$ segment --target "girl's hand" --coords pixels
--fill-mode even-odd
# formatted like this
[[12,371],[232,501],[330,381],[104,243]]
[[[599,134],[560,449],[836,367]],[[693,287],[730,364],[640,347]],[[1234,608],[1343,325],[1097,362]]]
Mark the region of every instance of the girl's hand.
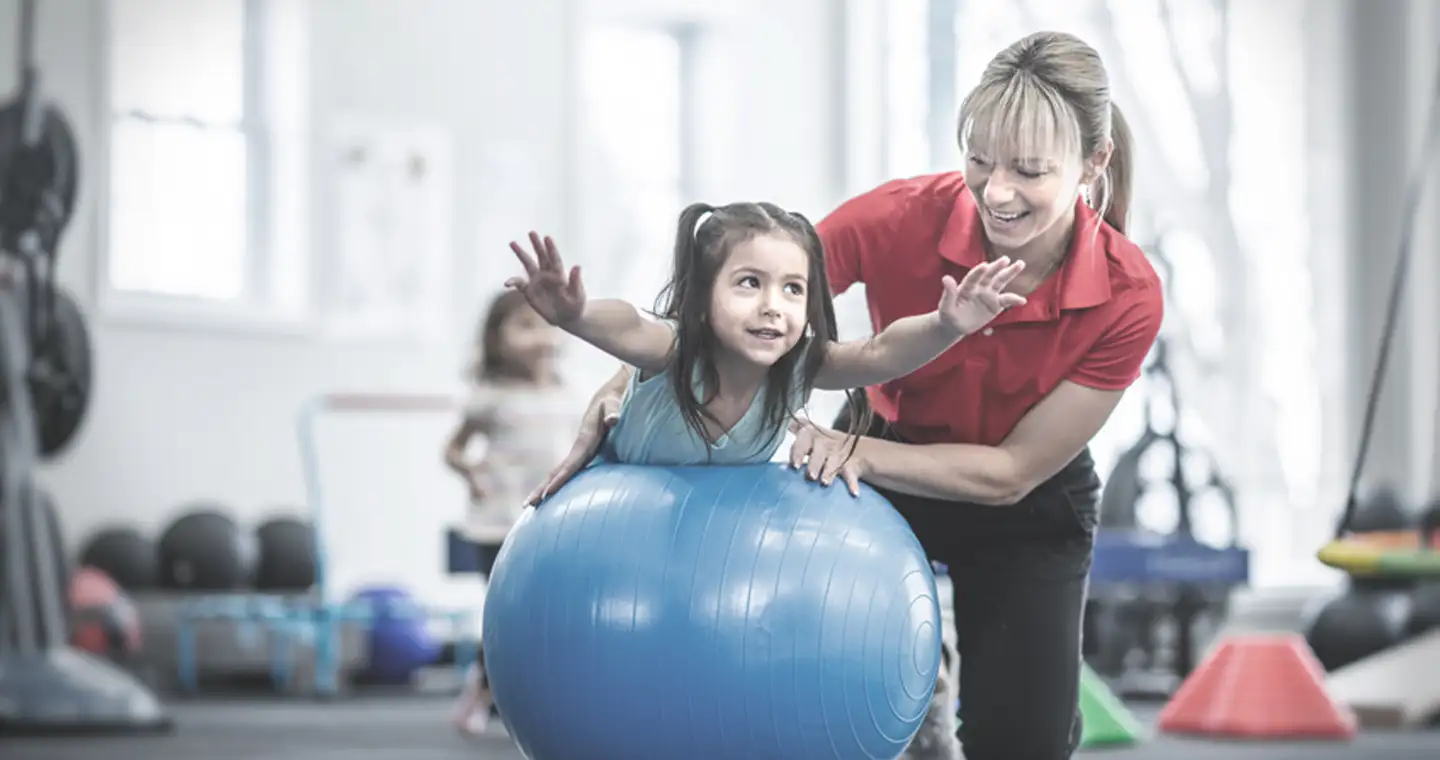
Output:
[[804,468],[807,479],[819,481],[822,486],[829,486],[837,475],[847,484],[847,489],[853,497],[859,495],[859,482],[865,473],[865,464],[861,447],[856,445],[853,450],[847,436],[839,431],[819,426],[807,421],[792,420],[789,430],[797,437],[791,448],[789,463],[794,470]]
[[943,279],[943,291],[938,310],[941,320],[963,337],[977,331],[1005,310],[1026,303],[1026,299],[1018,294],[1002,292],[1024,268],[1024,262],[1019,260],[1012,262],[1005,256],[993,261],[985,262],[971,269],[958,285],[948,274]]
[[529,238],[534,251],[534,258],[519,244],[512,241],[510,247],[520,261],[526,272],[525,277],[514,277],[507,280],[505,286],[521,292],[534,310],[552,325],[563,327],[579,318],[583,313],[586,297],[578,265],[567,272],[554,242],[548,235],[542,239],[536,232],[530,232]]

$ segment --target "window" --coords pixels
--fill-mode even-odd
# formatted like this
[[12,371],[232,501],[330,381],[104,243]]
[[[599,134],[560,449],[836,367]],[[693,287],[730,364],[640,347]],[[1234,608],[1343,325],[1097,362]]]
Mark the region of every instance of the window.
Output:
[[930,151],[930,87],[929,6],[928,0],[890,0],[885,7],[885,67],[884,88],[886,103],[884,120],[885,128],[884,162],[888,172],[895,177],[916,175],[932,171],[935,167]]
[[651,306],[669,274],[674,241],[674,222],[689,199],[686,190],[685,101],[686,33],[665,27],[596,24],[585,30],[582,52],[582,159],[581,238],[588,247],[586,258],[598,265],[588,270],[595,292],[610,293],[646,308]]
[[[111,0],[108,4],[108,192],[102,292],[111,301],[242,307],[272,312],[281,305],[297,306],[301,289],[298,263],[303,196],[297,161],[300,72],[296,23],[303,4],[292,0]],[[271,192],[283,186],[290,194]]]

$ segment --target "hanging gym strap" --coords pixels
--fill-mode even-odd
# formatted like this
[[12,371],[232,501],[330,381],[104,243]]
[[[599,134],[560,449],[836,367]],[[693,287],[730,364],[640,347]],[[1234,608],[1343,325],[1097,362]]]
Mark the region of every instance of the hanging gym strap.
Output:
[[1380,392],[1386,376],[1399,313],[1399,309],[1414,244],[1415,231],[1418,225],[1419,209],[1428,176],[1440,149],[1440,68],[1437,68],[1429,116],[1420,158],[1408,183],[1402,217],[1401,241],[1392,280],[1379,353],[1368,391],[1360,441],[1349,485],[1346,503],[1335,533],[1336,540],[1347,534],[1358,507],[1358,489],[1372,439]]

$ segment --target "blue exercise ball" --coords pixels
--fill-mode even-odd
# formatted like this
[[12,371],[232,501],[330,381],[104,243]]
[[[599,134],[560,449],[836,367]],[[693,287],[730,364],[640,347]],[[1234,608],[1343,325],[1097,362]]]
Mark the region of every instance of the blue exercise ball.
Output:
[[653,759],[782,760],[895,758],[904,750],[924,718],[940,666],[941,622],[935,579],[924,552],[902,516],[868,487],[855,499],[841,486],[821,487],[782,465],[768,465],[670,468],[599,464],[584,471],[538,508],[526,511],[506,541],[491,576],[483,617],[486,669],[500,715],[525,755],[532,760]]
[[407,684],[419,669],[435,663],[440,654],[441,646],[428,630],[426,618],[420,606],[406,590],[396,587],[376,586],[363,589],[355,595],[355,601],[369,605],[371,617],[368,635],[368,662],[361,678],[368,683],[385,684]]

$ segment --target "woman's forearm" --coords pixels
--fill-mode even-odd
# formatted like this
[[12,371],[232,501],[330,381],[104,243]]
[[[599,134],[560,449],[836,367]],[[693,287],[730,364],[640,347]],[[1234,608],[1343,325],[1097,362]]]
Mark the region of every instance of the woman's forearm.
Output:
[[971,502],[984,505],[1001,506],[1013,504],[1025,496],[1026,489],[1020,482],[1012,456],[1002,448],[970,444],[910,444],[869,437],[860,439],[858,452],[864,459],[864,480],[877,487],[911,495],[939,500]]
[[614,376],[599,388],[592,397],[592,405],[604,398],[610,396],[623,396],[627,385],[634,369],[631,365],[622,364]]

